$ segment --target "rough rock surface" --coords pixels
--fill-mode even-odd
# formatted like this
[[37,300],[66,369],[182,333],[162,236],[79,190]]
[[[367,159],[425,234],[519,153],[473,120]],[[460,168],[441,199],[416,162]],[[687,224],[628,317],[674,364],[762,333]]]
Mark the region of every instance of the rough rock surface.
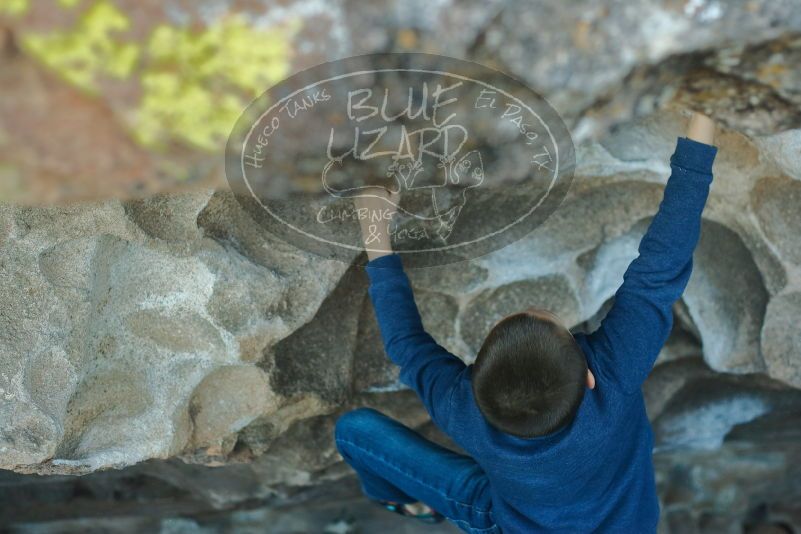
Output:
[[[46,518],[59,532],[109,527],[101,516],[117,515],[120,530],[176,532],[250,528],[270,520],[278,532],[319,531],[337,514],[330,503],[351,503],[358,490],[332,443],[335,417],[350,407],[371,405],[445,443],[385,357],[360,268],[311,256],[264,234],[224,189],[217,155],[188,144],[181,129],[166,132],[170,155],[139,145],[125,128],[136,128],[138,77],[114,81],[104,72],[93,73],[102,92],[91,98],[51,71],[25,42],[26,35],[61,23],[38,5],[27,16],[0,20],[4,43],[0,71],[0,199],[15,201],[0,204],[0,528],[13,523],[23,530]],[[133,15],[130,40],[161,23],[188,20],[211,27],[224,13],[237,11],[255,28],[299,17],[302,26],[291,38],[291,70],[356,53],[415,50],[472,58],[517,76],[545,95],[570,125],[577,147],[577,174],[567,200],[545,224],[509,247],[470,261],[409,272],[426,326],[445,347],[470,362],[490,326],[504,314],[531,306],[550,307],[576,329],[593,329],[604,314],[661,197],[670,154],[685,122],[677,106],[703,109],[720,120],[719,153],[692,278],[675,311],[675,328],[644,390],[658,445],[655,453],[665,533],[759,531],[764,528],[801,529],[801,327],[801,35],[801,7],[795,0],[583,2],[315,2],[291,0],[279,9],[258,3],[208,2],[205,10],[172,0]],[[56,206],[29,207],[26,202],[65,201]],[[134,12],[131,2],[118,2],[124,12]],[[36,122],[22,119],[38,109]]]

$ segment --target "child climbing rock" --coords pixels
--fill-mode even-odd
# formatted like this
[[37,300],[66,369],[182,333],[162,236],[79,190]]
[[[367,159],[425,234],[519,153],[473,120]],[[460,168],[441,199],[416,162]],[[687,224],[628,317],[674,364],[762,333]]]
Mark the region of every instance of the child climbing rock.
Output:
[[572,334],[560,318],[547,310],[531,308],[502,319],[489,332],[472,364],[468,365],[442,347],[425,331],[399,254],[392,252],[388,227],[397,198],[378,186],[355,203],[366,212],[383,211],[384,217],[360,219],[368,258],[369,291],[387,355],[400,367],[400,380],[417,392],[434,423],[469,454],[465,456],[439,446],[376,410],[361,408],[342,415],[336,424],[335,441],[342,456],[358,474],[365,495],[394,511],[430,522],[445,518],[470,533],[592,532],[656,532],[659,513],[652,460],[653,436],[640,390],[672,328],[672,306],[682,294],[691,275],[693,253],[699,238],[702,214],[712,182],[714,122],[697,112],[690,119],[686,137],[679,137],[670,161],[671,171],[659,209],[639,245],[639,256],[628,266],[611,308],[596,331],[586,334]]

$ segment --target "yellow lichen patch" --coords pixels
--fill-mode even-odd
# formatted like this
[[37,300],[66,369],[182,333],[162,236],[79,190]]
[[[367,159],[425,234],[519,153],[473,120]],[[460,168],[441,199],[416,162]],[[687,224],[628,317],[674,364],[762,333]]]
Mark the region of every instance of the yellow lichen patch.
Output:
[[[291,39],[300,26],[298,19],[278,29],[254,27],[244,16],[231,14],[202,29],[156,24],[143,43],[135,41],[129,31],[131,24],[129,17],[109,0],[58,0],[63,9],[71,9],[81,4],[82,11],[74,27],[47,33],[23,33],[20,40],[27,52],[71,83],[89,92],[97,94],[104,78],[127,80],[140,86],[142,100],[124,118],[138,141],[152,148],[165,147],[177,142],[202,150],[217,150],[224,141],[246,104],[287,75],[290,67]],[[27,7],[27,0],[0,0],[0,12],[18,12]]]
[[133,43],[116,40],[114,35],[129,29],[130,22],[127,16],[107,0],[101,0],[90,6],[81,16],[77,25],[70,30],[48,34],[23,34],[22,43],[26,50],[42,62],[55,70],[72,83],[88,91],[96,91],[97,76],[104,75],[122,79],[127,78],[133,70],[139,57],[139,46]]
[[201,31],[162,25],[154,30],[147,46],[146,68],[142,75],[142,86],[144,93],[137,115],[135,130],[139,140],[148,145],[156,145],[175,137],[198,148],[205,149],[217,149],[224,141],[247,102],[260,94],[287,75],[291,50],[290,39],[299,26],[295,23],[286,28],[265,30],[253,28],[243,17],[232,15]]
[[0,15],[18,16],[24,14],[29,9],[29,0],[0,0]]

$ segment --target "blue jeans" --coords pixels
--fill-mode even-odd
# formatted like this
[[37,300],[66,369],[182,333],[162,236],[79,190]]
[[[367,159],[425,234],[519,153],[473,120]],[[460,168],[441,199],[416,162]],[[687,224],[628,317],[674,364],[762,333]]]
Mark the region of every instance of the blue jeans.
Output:
[[500,530],[493,520],[488,478],[475,460],[442,447],[426,439],[418,433],[374,409],[360,408],[346,413],[338,418],[335,430],[336,447],[345,460],[358,474],[364,494],[374,500],[390,500],[403,503],[421,501],[440,513],[464,531],[473,534],[500,534]]

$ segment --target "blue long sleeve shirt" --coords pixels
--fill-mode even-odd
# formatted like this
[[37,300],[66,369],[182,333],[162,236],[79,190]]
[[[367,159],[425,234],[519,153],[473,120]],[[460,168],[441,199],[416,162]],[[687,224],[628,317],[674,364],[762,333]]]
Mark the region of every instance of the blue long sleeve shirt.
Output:
[[637,257],[627,268],[611,309],[595,332],[574,335],[596,379],[596,389],[587,389],[573,422],[550,435],[529,439],[508,435],[489,425],[479,411],[470,387],[472,367],[439,345],[424,329],[400,256],[394,253],[368,261],[369,290],[386,352],[400,368],[400,380],[418,394],[434,422],[480,464],[490,481],[494,517],[504,534],[544,532],[655,532],[660,514],[652,463],[653,435],[640,390],[672,328],[672,306],[685,289],[691,273],[693,252],[699,239],[702,213],[712,180],[712,165],[718,148],[680,136],[670,160],[671,172],[658,210],[639,245]]

